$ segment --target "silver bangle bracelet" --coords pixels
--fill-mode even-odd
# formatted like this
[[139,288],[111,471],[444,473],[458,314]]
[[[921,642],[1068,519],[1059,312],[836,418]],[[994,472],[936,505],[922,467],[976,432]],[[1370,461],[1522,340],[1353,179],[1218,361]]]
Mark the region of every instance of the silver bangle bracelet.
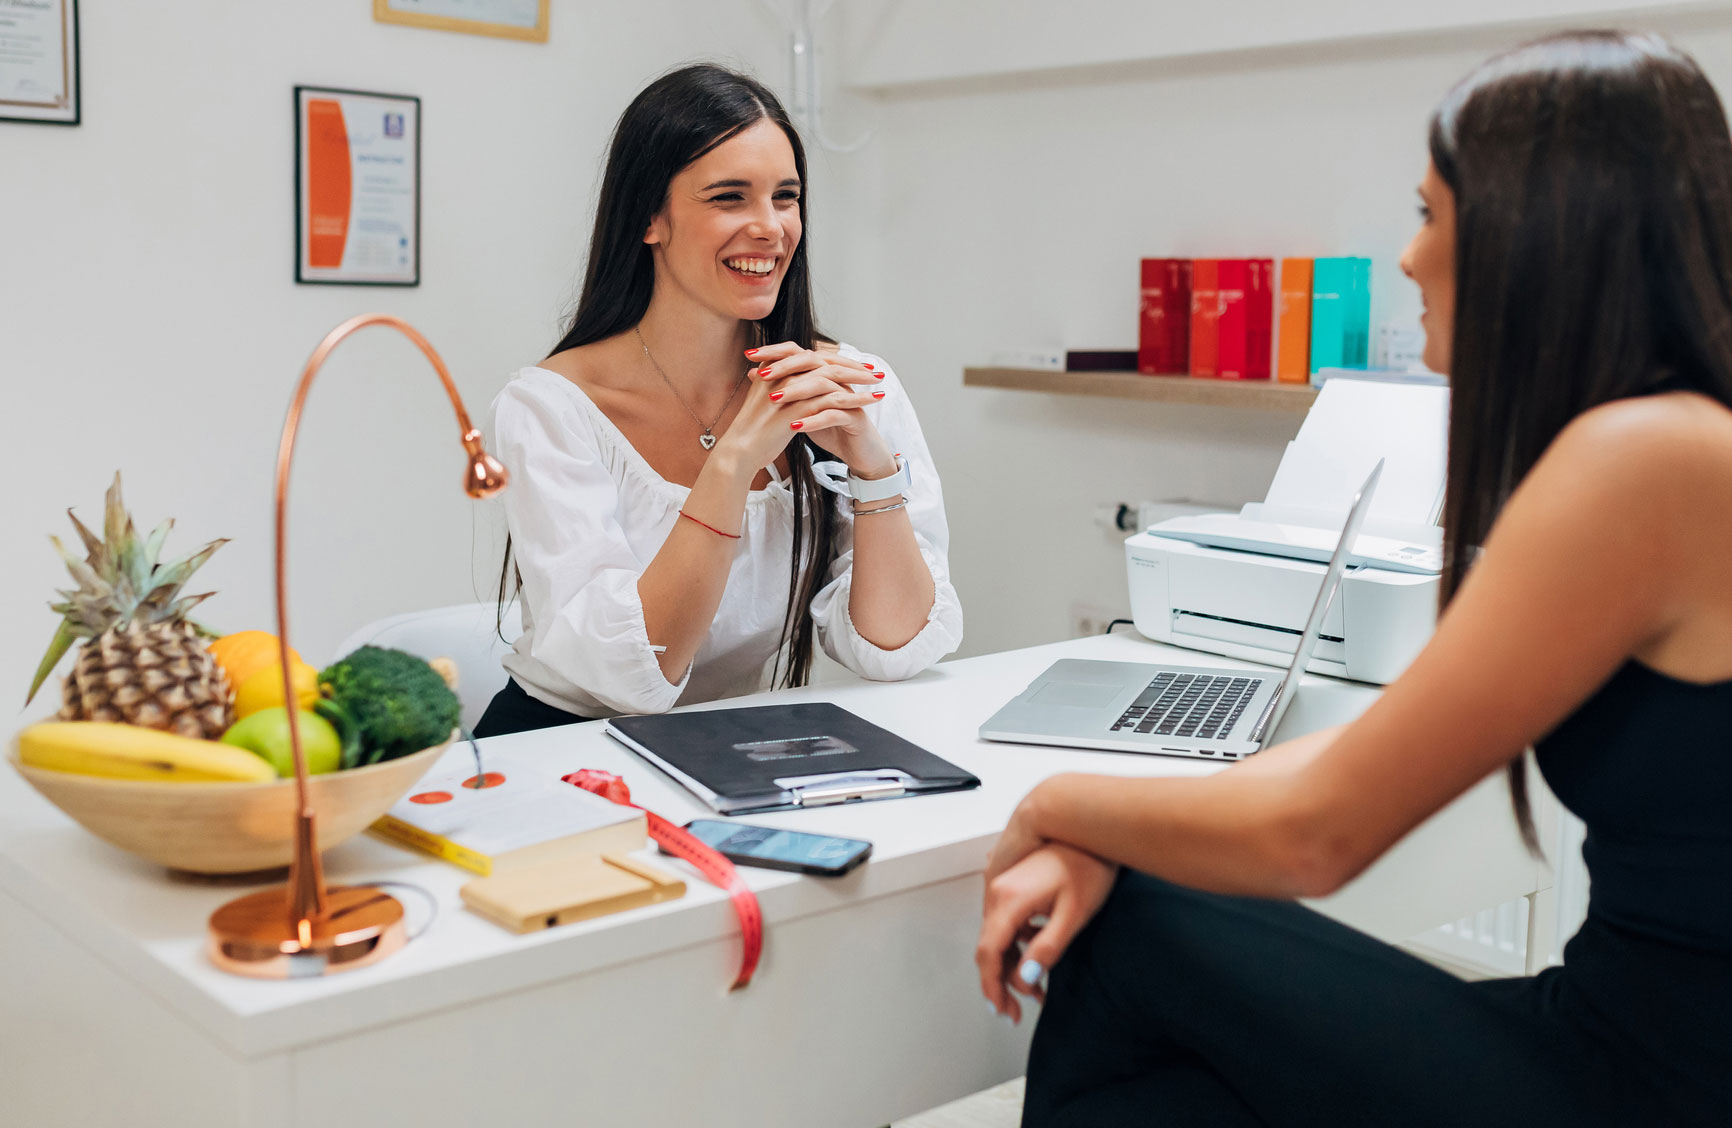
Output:
[[862,510],[856,506],[853,510],[854,516],[871,515],[886,513],[905,508],[908,504],[906,499],[894,504],[877,508]]

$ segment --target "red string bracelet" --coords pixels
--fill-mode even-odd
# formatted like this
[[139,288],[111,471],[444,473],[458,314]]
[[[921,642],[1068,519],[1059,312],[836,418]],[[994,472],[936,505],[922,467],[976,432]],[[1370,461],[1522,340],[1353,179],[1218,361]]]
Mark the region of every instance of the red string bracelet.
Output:
[[712,532],[729,539],[741,539],[741,534],[736,534],[728,533],[716,528],[697,518],[681,510],[678,515],[696,523]]

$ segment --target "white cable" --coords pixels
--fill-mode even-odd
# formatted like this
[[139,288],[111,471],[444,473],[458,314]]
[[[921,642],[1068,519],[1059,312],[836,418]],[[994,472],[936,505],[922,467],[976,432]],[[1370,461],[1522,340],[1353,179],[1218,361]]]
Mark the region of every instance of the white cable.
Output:
[[380,888],[394,888],[410,890],[420,895],[427,903],[429,912],[428,917],[421,927],[409,934],[408,940],[412,942],[424,935],[437,919],[439,914],[439,905],[435,896],[424,887],[407,882],[386,880],[365,883]]

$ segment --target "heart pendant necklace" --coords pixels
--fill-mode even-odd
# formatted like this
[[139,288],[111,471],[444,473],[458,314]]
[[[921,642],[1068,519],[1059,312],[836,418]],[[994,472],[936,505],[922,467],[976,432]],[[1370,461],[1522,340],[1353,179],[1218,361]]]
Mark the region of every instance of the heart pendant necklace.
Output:
[[665,372],[650,352],[639,328],[633,327],[645,356],[680,404],[702,429],[698,441],[701,447],[707,452],[713,449],[717,441],[717,437],[712,430],[728,409],[746,381],[747,375],[743,373],[717,417],[706,425],[679,393]]

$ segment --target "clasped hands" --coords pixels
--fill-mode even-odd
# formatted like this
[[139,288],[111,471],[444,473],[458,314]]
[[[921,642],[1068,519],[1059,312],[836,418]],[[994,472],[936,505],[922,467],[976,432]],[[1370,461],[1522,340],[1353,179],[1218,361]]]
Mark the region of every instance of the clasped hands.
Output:
[[754,365],[745,402],[721,440],[753,468],[770,465],[797,434],[807,434],[862,478],[884,478],[895,472],[893,453],[863,409],[884,399],[883,375],[867,363],[835,353],[804,349],[791,341],[750,349],[745,356]]
[[1044,1001],[1043,977],[1108,898],[1119,868],[1071,845],[1045,839],[1038,832],[1036,810],[1050,781],[1031,792],[1018,807],[991,854],[986,868],[983,919],[975,957],[983,993],[997,1012],[1019,1022],[1023,1011],[1017,993]]

